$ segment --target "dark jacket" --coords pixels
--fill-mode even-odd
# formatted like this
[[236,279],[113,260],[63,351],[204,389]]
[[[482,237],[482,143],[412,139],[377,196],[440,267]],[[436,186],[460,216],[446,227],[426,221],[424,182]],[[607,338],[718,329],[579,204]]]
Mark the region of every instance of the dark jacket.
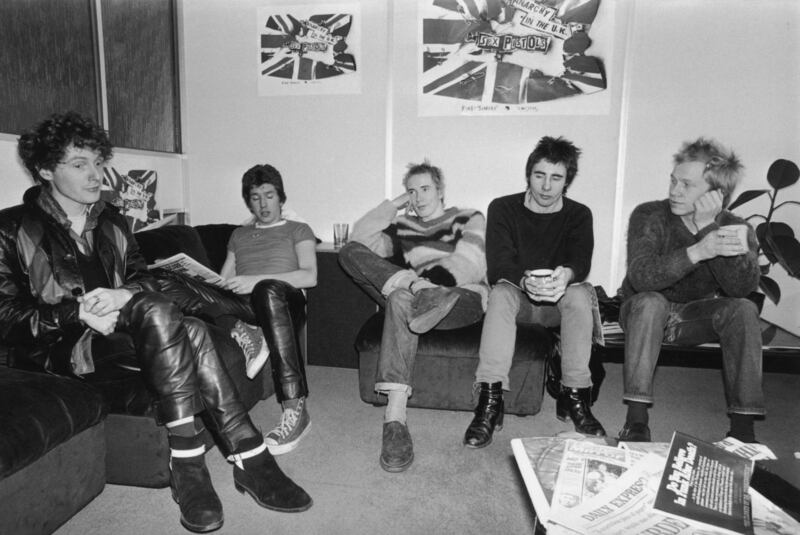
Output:
[[[70,355],[74,346],[85,337],[86,327],[79,319],[77,296],[84,294],[84,284],[78,264],[76,237],[65,214],[47,190],[35,185],[24,194],[23,204],[0,211],[0,343],[13,349],[12,356],[22,354],[46,370],[58,372],[68,371]],[[148,272],[146,264],[125,219],[116,208],[101,202],[94,204],[87,217],[85,236],[90,233],[92,248],[96,249],[110,285],[115,288],[125,287],[134,293],[144,290],[158,291],[158,286]]]

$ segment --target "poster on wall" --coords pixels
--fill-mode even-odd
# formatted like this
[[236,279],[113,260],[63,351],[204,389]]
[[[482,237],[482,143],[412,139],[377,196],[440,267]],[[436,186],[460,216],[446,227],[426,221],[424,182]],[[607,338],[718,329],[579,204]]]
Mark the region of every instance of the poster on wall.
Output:
[[361,92],[361,73],[360,69],[361,49],[361,25],[360,6],[356,3],[339,3],[258,8],[258,27],[259,53],[258,90],[260,96],[331,94],[357,94]]
[[106,167],[104,173],[101,189],[101,198],[106,202],[119,208],[120,212],[126,217],[132,231],[136,232],[157,222],[160,218],[160,213],[156,208],[156,200],[155,195],[157,184],[157,172],[152,170],[129,170],[126,174],[112,167]]
[[418,0],[419,37],[418,106],[420,116],[459,115],[608,114],[610,105],[606,66],[612,47],[614,2],[599,0]]

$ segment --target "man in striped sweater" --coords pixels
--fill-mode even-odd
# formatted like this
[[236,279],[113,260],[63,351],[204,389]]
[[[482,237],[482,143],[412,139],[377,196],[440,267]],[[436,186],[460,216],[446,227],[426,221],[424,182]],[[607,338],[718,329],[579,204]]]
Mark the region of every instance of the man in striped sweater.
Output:
[[408,468],[413,460],[413,446],[406,422],[406,402],[412,392],[411,377],[417,350],[419,335],[433,329],[454,329],[480,321],[488,296],[485,257],[485,221],[483,215],[474,209],[444,208],[444,183],[440,169],[425,162],[410,165],[403,181],[406,192],[395,199],[382,202],[355,223],[351,240],[340,252],[340,263],[345,270],[385,311],[380,354],[376,375],[376,391],[389,396],[385,414],[380,464],[386,471],[399,472]]

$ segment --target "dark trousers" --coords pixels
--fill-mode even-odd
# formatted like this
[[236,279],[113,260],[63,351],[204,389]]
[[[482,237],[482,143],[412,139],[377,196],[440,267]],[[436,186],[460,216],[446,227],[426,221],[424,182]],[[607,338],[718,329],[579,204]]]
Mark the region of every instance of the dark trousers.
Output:
[[762,386],[762,345],[758,309],[752,301],[742,298],[713,298],[681,303],[669,302],[660,292],[642,292],[627,299],[621,307],[620,324],[625,333],[624,384],[624,400],[653,403],[653,379],[662,342],[691,346],[719,340],[722,353],[724,386],[729,413],[761,415],[765,413]]
[[300,351],[299,331],[305,320],[305,309],[306,301],[303,293],[286,282],[268,279],[259,282],[250,295],[241,295],[187,277],[165,272],[158,277],[164,295],[188,313],[202,318],[230,330],[236,319],[259,326],[262,330],[270,350],[270,362],[277,400],[281,402],[307,396],[308,390],[303,358]]
[[242,440],[260,436],[239,399],[236,388],[218,354],[204,321],[196,318],[185,317],[179,308],[163,295],[152,292],[139,292],[121,309],[115,333],[108,336],[95,336],[92,342],[92,355],[97,369],[112,364],[137,364],[149,389],[156,395],[160,420],[166,423],[188,418],[206,410],[213,421],[225,448],[230,452],[236,451]]

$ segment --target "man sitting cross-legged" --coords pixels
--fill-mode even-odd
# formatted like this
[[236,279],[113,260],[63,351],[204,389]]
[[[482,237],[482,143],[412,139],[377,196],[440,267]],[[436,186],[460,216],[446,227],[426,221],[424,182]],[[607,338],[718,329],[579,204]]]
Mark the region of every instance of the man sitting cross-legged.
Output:
[[107,133],[88,119],[74,113],[53,115],[19,138],[18,155],[37,183],[24,194],[23,204],[0,211],[0,342],[27,350],[31,359],[53,374],[88,375],[103,366],[115,366],[134,358],[149,389],[153,392],[168,433],[172,495],[179,505],[182,525],[195,532],[209,532],[223,526],[222,505],[212,485],[205,463],[204,428],[198,413],[207,410],[234,465],[233,476],[236,489],[250,494],[261,506],[280,511],[303,511],[312,505],[311,497],[281,471],[238,398],[235,386],[219,356],[204,321],[186,316],[169,300],[158,293],[159,287],[148,271],[124,216],[100,199],[103,170],[113,151]]
[[[481,319],[488,290],[485,279],[484,217],[476,210],[444,207],[444,183],[440,169],[426,162],[410,166],[403,180],[406,193],[391,201],[385,201],[362,217],[354,226],[352,240],[340,251],[340,262],[345,271],[386,311],[375,385],[376,391],[389,397],[384,419],[380,464],[386,471],[395,472],[406,470],[413,460],[413,444],[406,422],[406,402],[412,391],[412,374],[420,335],[433,329],[452,329],[472,324]],[[399,266],[387,260],[401,252],[405,266]]]

